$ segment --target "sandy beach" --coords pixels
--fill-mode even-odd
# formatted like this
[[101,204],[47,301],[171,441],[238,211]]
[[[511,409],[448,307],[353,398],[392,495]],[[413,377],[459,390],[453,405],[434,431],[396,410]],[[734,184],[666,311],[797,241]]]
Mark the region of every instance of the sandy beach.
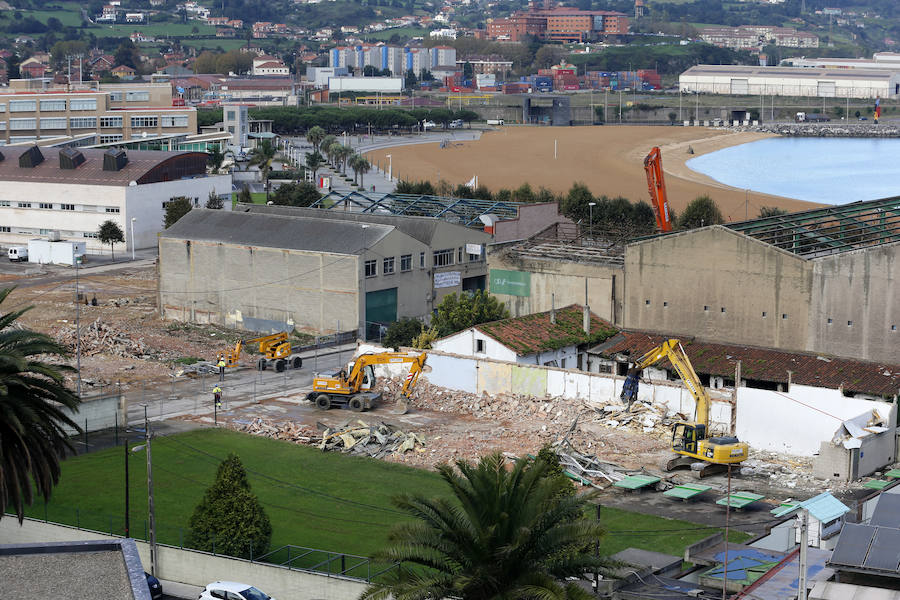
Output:
[[449,147],[441,149],[439,143],[400,147],[370,152],[367,157],[373,162],[387,163],[386,154],[392,154],[394,175],[406,180],[446,180],[455,186],[477,175],[479,183],[495,191],[502,188],[514,189],[527,182],[535,189],[542,186],[558,192],[566,192],[574,182],[583,182],[596,195],[623,196],[632,201],[647,200],[649,196],[643,166],[643,158],[653,146],[661,146],[670,205],[678,213],[697,196],[706,194],[715,199],[727,221],[739,221],[756,217],[763,206],[776,206],[792,212],[822,206],[814,203],[745,191],[725,186],[704,175],[692,171],[684,164],[688,159],[723,148],[770,137],[766,134],[700,128],[612,126],[582,127],[534,127],[514,126],[486,132],[479,141],[453,142],[451,131],[443,137],[452,141]]

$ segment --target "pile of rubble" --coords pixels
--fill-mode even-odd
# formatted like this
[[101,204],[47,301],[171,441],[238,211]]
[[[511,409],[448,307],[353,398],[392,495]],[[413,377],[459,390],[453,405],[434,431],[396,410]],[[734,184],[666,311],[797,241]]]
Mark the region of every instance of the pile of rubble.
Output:
[[403,432],[396,426],[382,422],[375,425],[370,425],[360,420],[354,422],[348,421],[336,427],[329,427],[317,422],[317,429],[288,421],[277,423],[257,417],[248,423],[235,423],[231,425],[239,431],[286,441],[317,446],[322,451],[335,451],[378,458],[383,458],[395,454],[403,454],[410,451],[423,452],[425,443],[423,437],[414,433]]
[[[80,332],[81,342],[81,352],[83,356],[90,356],[101,353],[114,356],[134,358],[151,358],[152,350],[144,343],[143,339],[133,339],[125,332],[102,322],[100,317],[85,327],[82,327]],[[75,327],[58,330],[55,337],[59,343],[75,348],[77,340]]]

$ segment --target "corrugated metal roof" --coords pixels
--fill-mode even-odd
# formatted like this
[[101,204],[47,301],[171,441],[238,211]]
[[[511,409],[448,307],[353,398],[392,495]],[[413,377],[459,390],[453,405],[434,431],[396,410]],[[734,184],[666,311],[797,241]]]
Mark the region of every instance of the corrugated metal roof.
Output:
[[366,227],[362,224],[320,219],[206,209],[199,208],[190,211],[171,227],[160,234],[161,238],[216,242],[251,246],[357,255],[392,232],[396,228],[377,224]]
[[735,65],[695,65],[683,72],[682,76],[724,75],[769,77],[789,77],[807,79],[847,78],[879,80],[890,81],[894,73],[880,70],[854,69],[849,73],[844,69],[837,69],[808,67],[782,67],[774,66],[770,67]]
[[[791,371],[791,381],[796,384],[836,389],[840,387],[849,392],[870,394],[887,397],[897,394],[900,389],[900,366],[779,350],[698,341],[691,338],[681,337],[682,344],[698,374],[734,377],[736,361],[740,360],[742,364],[742,378],[775,383],[785,383],[788,377],[787,371]],[[620,336],[590,351],[611,358],[621,353],[635,359],[673,336],[623,331]],[[672,369],[668,361],[661,361],[660,365]]]
[[851,510],[831,494],[826,491],[816,496],[800,503],[798,508],[804,508],[808,510],[810,514],[822,523],[828,523],[840,517]]
[[617,330],[611,324],[590,313],[590,336],[583,331],[583,307],[573,304],[556,311],[556,324],[550,322],[550,311],[506,319],[478,325],[474,328],[491,337],[515,352],[519,357],[539,352],[554,350],[573,344],[597,343],[615,334]]

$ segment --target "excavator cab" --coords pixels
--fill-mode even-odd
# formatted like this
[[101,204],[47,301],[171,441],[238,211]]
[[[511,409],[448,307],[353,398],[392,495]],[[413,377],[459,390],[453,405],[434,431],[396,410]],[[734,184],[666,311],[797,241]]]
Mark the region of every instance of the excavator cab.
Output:
[[684,452],[696,455],[698,452],[698,442],[706,438],[706,426],[698,423],[678,422],[673,429],[672,440],[672,447],[675,452]]

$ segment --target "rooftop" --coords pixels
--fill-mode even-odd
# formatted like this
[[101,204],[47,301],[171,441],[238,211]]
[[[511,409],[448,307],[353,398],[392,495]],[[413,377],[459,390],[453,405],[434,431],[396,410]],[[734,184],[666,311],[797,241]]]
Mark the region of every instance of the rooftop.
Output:
[[129,186],[132,181],[139,185],[167,181],[173,181],[192,176],[206,176],[206,153],[187,152],[127,151],[127,164],[118,171],[103,171],[104,149],[78,148],[86,160],[74,169],[60,169],[59,153],[65,148],[53,147],[41,147],[39,151],[44,160],[33,167],[21,167],[19,161],[20,155],[31,152],[37,146],[8,146],[0,149],[4,158],[0,162],[0,181],[118,186]]
[[[787,381],[787,371],[791,371],[791,381],[795,384],[836,389],[840,387],[850,393],[860,393],[892,398],[900,388],[900,365],[891,365],[826,356],[744,346],[707,342],[681,337],[681,342],[697,373],[734,378],[736,361],[741,360],[742,378],[773,383],[783,383]],[[659,334],[625,331],[605,342],[591,351],[611,359],[621,354],[637,358],[671,337]],[[668,361],[664,360],[658,363],[665,368],[672,368]]]
[[804,508],[808,510],[810,514],[822,523],[828,523],[839,518],[851,510],[827,491],[800,503],[797,508]]
[[583,329],[583,307],[573,304],[556,311],[556,323],[551,323],[550,311],[517,317],[476,325],[475,329],[489,336],[521,356],[559,349],[569,345],[594,344],[601,342],[614,335],[617,331],[612,325],[591,313],[590,318],[590,335],[586,334]]
[[395,228],[382,225],[368,225],[307,217],[200,209],[193,209],[171,227],[160,234],[161,238],[216,242],[261,247],[335,253],[335,254],[354,255],[362,254],[365,247],[370,246],[391,232]]
[[745,76],[770,77],[789,77],[818,80],[824,78],[844,80],[849,79],[862,79],[890,81],[893,76],[892,72],[880,70],[811,68],[776,66],[767,67],[759,66],[725,65],[695,65],[683,72],[681,76],[690,76],[719,75],[725,77],[738,74]]

